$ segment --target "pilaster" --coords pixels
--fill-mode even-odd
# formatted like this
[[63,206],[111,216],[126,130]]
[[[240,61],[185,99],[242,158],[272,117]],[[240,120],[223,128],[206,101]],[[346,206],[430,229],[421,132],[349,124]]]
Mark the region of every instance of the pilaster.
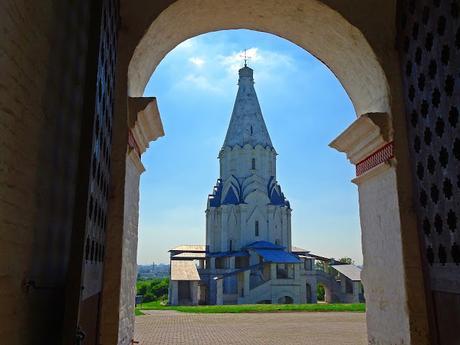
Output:
[[[133,313],[135,297],[135,285],[137,274],[137,266],[136,259],[138,235],[139,203],[139,192],[140,176],[145,170],[141,160],[141,156],[149,146],[149,142],[155,140],[164,134],[155,98],[136,98],[129,100],[129,126],[128,133],[124,132],[128,137],[127,147],[124,147],[125,151],[124,181],[123,192],[113,193],[111,205],[123,205],[123,227],[120,237],[109,225],[110,239],[107,244],[111,247],[107,251],[107,262],[115,261],[120,263],[121,269],[115,270],[107,264],[104,269],[104,289],[102,307],[104,320],[100,321],[107,333],[117,325],[119,339],[133,339],[134,314]],[[178,303],[175,297],[177,293],[177,282],[172,282],[170,287],[172,291],[172,303]],[[118,324],[109,323],[111,315],[119,315]],[[108,219],[118,219],[119,215],[113,216],[109,215]],[[112,303],[114,298],[118,298],[119,304]],[[113,208],[110,212],[116,212]]]
[[244,288],[243,293],[244,297],[245,297],[249,296],[250,288],[250,270],[248,270],[243,272],[243,286]]
[[270,276],[272,280],[275,279],[277,279],[277,264],[273,263],[271,263],[270,266]]
[[[396,161],[393,148],[393,134],[389,115],[385,113],[364,114],[358,118],[341,134],[329,146],[347,154],[348,159],[356,166],[356,178],[351,181],[358,186],[360,216],[362,235],[363,261],[362,280],[366,296],[366,309],[369,340],[379,343],[411,344],[410,335],[410,317],[407,306],[408,305],[402,247],[402,234],[396,174]],[[390,333],[392,338],[388,339]]]
[[217,279],[216,282],[216,305],[223,305],[223,279]]

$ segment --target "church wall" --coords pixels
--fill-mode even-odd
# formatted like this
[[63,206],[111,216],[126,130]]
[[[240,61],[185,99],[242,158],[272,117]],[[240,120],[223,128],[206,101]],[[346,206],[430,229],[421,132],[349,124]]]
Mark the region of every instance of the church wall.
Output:
[[[242,147],[236,146],[232,148],[227,147],[222,150],[219,156],[221,166],[220,167],[220,175],[224,180],[228,179],[232,174],[239,178],[247,177],[249,172],[253,173],[254,172],[265,179],[268,184],[268,179],[272,176],[276,176],[276,155],[271,149],[262,147],[258,144],[255,148],[249,145]],[[252,159],[255,158],[256,167],[255,172],[252,168]]]

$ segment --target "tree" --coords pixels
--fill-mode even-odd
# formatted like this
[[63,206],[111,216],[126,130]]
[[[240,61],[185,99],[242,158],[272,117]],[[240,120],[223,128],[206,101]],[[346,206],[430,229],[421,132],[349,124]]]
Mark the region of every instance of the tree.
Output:
[[143,301],[146,302],[167,300],[169,282],[169,278],[152,278],[154,279],[143,280],[139,280],[136,285],[137,285],[137,290],[136,294],[144,296]]
[[326,300],[325,299],[325,290],[323,285],[317,284],[317,300],[322,301]]
[[352,258],[346,257],[342,257],[344,258],[340,258],[339,261],[340,262],[346,264],[353,264],[355,263],[354,260],[350,259]]

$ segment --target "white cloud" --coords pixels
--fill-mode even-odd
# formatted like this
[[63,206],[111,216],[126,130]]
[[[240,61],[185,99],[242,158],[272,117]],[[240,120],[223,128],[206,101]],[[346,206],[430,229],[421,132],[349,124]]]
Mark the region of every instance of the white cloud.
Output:
[[[229,50],[228,46],[224,44],[209,44],[198,37],[188,40],[181,43],[180,48],[187,48],[175,53],[176,60],[175,61],[176,66],[171,70],[175,77],[174,87],[191,90],[194,88],[227,97],[234,96],[228,91],[234,88],[238,79],[238,70],[244,66],[244,62],[245,50]],[[248,66],[254,69],[256,81],[260,85],[283,85],[286,80],[287,76],[285,72],[292,72],[295,68],[295,64],[291,56],[283,53],[268,49],[264,49],[256,46],[252,46],[246,50],[246,54]],[[187,64],[183,65],[184,60]]]
[[[267,50],[262,50],[256,47],[251,48],[246,50],[247,64],[251,67],[257,70],[257,79],[259,80],[263,79],[268,80],[276,71],[280,71],[282,68],[291,70],[295,67],[292,59],[289,55]],[[226,68],[228,73],[234,76],[239,69],[243,67],[245,52],[244,51],[235,52],[229,55],[219,57],[220,64]]]
[[256,61],[260,60],[260,56],[258,53],[258,48],[250,48],[245,51],[235,52],[229,55],[225,56],[220,56],[220,61],[221,65],[226,66],[230,72],[235,72],[243,66],[244,62],[244,58],[246,55],[249,64]]
[[193,64],[198,67],[202,67],[204,65],[205,61],[204,59],[197,57],[193,57],[189,58],[189,61]]
[[203,75],[192,74],[188,74],[181,82],[182,86],[190,86],[191,83],[191,85],[200,89],[215,92],[221,92],[222,90],[213,83],[210,82],[208,78],[207,78]]

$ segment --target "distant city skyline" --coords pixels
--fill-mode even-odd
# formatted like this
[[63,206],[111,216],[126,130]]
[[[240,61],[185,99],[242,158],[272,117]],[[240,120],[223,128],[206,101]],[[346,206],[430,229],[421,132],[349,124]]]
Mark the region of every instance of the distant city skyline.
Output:
[[228,30],[201,35],[183,42],[166,56],[152,76],[145,90],[145,96],[157,97],[166,136],[152,143],[142,158],[147,171],[141,177],[141,188],[138,264],[167,263],[169,259],[168,250],[178,245],[188,243],[204,244],[206,199],[218,175],[218,153],[223,143],[237,89],[238,69],[243,66],[244,49],[247,49],[248,65],[254,69],[255,86],[267,126],[278,154],[278,178],[292,207],[292,243],[320,255],[338,258],[348,256],[361,265],[362,259],[357,194],[357,188],[350,181],[354,176],[354,168],[343,155],[326,146],[355,119],[355,114],[351,102],[335,76],[319,61],[299,47],[274,35],[245,30]]

